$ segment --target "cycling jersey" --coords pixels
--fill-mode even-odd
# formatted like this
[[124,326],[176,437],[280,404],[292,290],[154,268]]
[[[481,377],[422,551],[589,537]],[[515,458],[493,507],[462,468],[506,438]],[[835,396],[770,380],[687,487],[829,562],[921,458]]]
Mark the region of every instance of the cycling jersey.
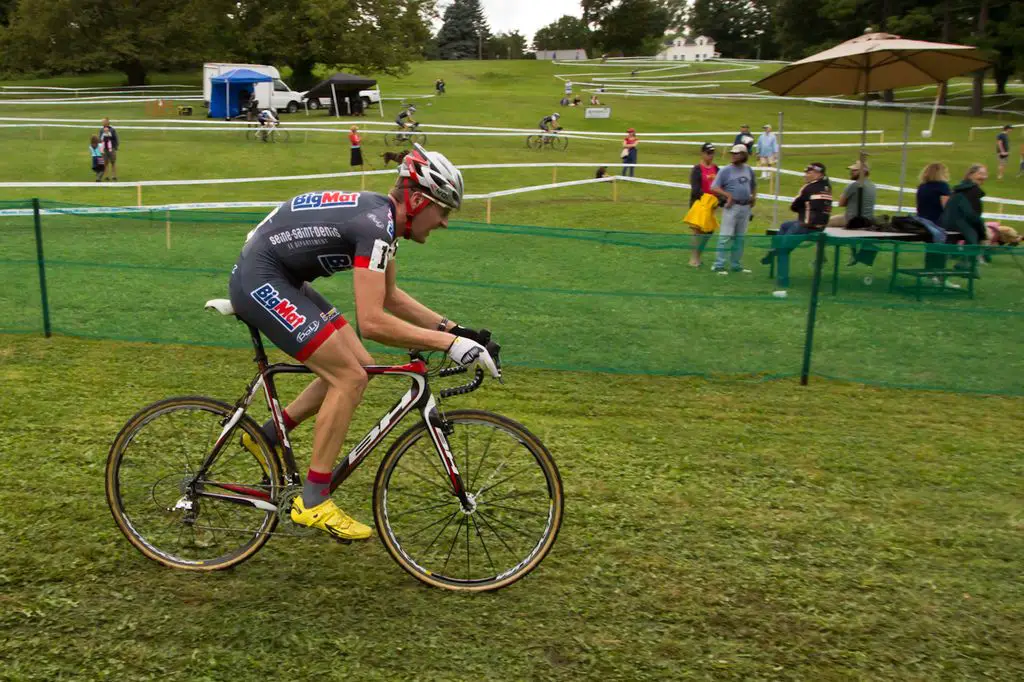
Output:
[[273,113],[269,110],[264,110],[258,113],[258,120],[261,122],[277,122],[277,120]]
[[549,126],[553,126],[555,123],[555,119],[551,116],[546,116],[539,122],[539,127],[546,130]]
[[403,110],[398,116],[395,121],[400,126],[404,127],[406,123],[406,118],[411,118],[411,114],[407,110]]
[[249,235],[231,275],[229,284],[230,298],[238,317],[258,328],[279,348],[302,362],[335,331],[347,323],[333,306],[309,285],[311,280],[354,268],[364,268],[383,273],[397,250],[393,203],[387,196],[369,192],[317,191],[300,195],[278,206]]

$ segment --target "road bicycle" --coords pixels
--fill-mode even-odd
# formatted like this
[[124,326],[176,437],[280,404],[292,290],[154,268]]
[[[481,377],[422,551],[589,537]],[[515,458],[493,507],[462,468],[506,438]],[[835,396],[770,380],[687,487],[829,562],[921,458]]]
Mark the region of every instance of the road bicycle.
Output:
[[568,138],[557,134],[553,131],[548,133],[536,134],[528,135],[526,139],[526,146],[531,149],[539,150],[547,147],[559,151],[563,151],[567,149],[568,145]]
[[290,138],[288,131],[283,129],[278,126],[270,127],[261,126],[255,124],[247,127],[246,132],[246,138],[251,141],[274,142],[287,142]]
[[401,146],[413,143],[425,145],[427,138],[425,134],[418,132],[418,128],[419,124],[415,124],[408,132],[384,133],[384,142],[386,146]]
[[[412,385],[332,472],[330,491],[339,487],[404,418],[415,410],[422,420],[397,437],[381,461],[373,486],[373,512],[378,538],[400,567],[426,584],[451,590],[482,591],[501,589],[530,573],[551,550],[562,522],[564,498],[559,471],[547,448],[521,424],[492,412],[470,409],[440,410],[427,378],[443,378],[465,373],[466,367],[443,363],[433,369],[419,352],[411,351],[407,364],[367,366],[369,376],[405,378]],[[280,374],[310,374],[303,364],[269,363],[259,331],[248,324],[258,371],[234,405],[204,396],[173,397],[145,406],[126,423],[112,443],[106,467],[106,496],[115,522],[131,544],[149,558],[168,567],[196,571],[227,569],[252,557],[273,535],[330,537],[322,532],[292,523],[290,516],[292,500],[302,492],[302,479],[285,428],[273,378]],[[262,388],[281,446],[273,448],[246,410]],[[442,400],[479,389],[485,376],[479,367],[470,382],[438,391]],[[214,299],[206,306],[226,315],[235,315],[229,300]],[[500,347],[485,338],[496,362],[500,362]],[[255,447],[243,445],[241,434],[246,434]]]

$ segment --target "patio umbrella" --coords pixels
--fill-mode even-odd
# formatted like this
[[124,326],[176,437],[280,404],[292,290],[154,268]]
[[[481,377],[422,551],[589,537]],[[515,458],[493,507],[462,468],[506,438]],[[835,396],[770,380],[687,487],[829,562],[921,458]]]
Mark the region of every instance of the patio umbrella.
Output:
[[976,47],[905,39],[891,34],[869,32],[824,51],[788,65],[753,85],[782,96],[864,95],[861,148],[859,158],[863,167],[865,156],[868,99],[870,92],[942,82],[957,76],[987,68],[991,64]]

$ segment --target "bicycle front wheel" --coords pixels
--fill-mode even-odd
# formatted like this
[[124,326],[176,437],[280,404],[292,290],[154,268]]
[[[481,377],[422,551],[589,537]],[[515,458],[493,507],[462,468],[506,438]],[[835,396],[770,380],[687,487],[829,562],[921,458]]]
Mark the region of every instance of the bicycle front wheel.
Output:
[[415,144],[426,145],[427,140],[427,136],[423,133],[412,133],[408,138],[410,142]]
[[[240,502],[240,496],[256,497],[274,506],[281,484],[280,466],[259,426],[248,416],[242,417],[213,463],[201,478],[196,473],[235,410],[232,406],[206,397],[179,397],[151,404],[132,417],[113,441],[106,466],[106,495],[114,520],[129,542],[150,559],[169,567],[204,572],[227,568],[252,557],[268,540],[278,520],[276,512]],[[245,432],[256,445],[256,453],[242,446],[239,437]]]
[[278,129],[276,128],[271,131],[271,141],[274,142],[287,143],[290,136],[288,130]]
[[405,570],[426,584],[451,590],[482,591],[501,589],[525,576],[541,562],[554,544],[563,517],[563,491],[558,469],[544,445],[522,425],[494,413],[474,410],[459,410],[445,414],[455,431],[447,438],[472,506],[469,511],[464,510],[440,461],[425,424],[420,424],[401,434],[381,463],[374,486],[374,514],[379,537],[391,556]]
[[550,141],[551,146],[554,150],[561,151],[565,151],[568,146],[568,138],[560,136],[553,136]]

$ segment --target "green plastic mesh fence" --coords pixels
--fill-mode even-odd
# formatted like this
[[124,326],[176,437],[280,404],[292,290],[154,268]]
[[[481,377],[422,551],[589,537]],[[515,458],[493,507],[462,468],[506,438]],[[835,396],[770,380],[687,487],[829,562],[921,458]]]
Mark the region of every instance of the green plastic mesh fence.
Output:
[[[449,230],[433,232],[428,245],[402,243],[398,257],[400,285],[427,305],[469,326],[489,326],[500,340],[511,365],[627,373],[753,377],[798,376],[803,362],[816,251],[813,240],[791,246],[788,298],[776,298],[776,268],[760,262],[774,244],[771,236],[748,235],[740,264],[750,272],[712,273],[716,236],[703,254],[703,268],[690,267],[692,235],[514,226],[453,222]],[[1019,291],[1024,278],[1019,257],[1011,249],[995,250],[990,263],[978,265],[971,298],[967,292],[971,280],[955,272],[975,257],[956,245],[945,246],[945,270],[935,270],[935,247],[887,240],[829,240],[825,249],[811,366],[812,374],[867,383],[1021,394],[1024,318]],[[245,347],[249,341],[242,325],[202,309],[206,299],[226,296],[226,281],[248,231],[264,216],[264,211],[190,211],[84,215],[50,203],[41,219],[51,324],[55,333],[101,338]],[[0,323],[0,331],[40,331],[42,327],[32,216],[1,217],[0,240],[6,281],[18,282],[0,298],[15,315]],[[317,288],[353,320],[351,278],[340,276],[316,281]],[[932,272],[950,272],[936,282],[913,271],[924,271],[926,255]],[[848,265],[851,246],[867,250],[856,265]]]

